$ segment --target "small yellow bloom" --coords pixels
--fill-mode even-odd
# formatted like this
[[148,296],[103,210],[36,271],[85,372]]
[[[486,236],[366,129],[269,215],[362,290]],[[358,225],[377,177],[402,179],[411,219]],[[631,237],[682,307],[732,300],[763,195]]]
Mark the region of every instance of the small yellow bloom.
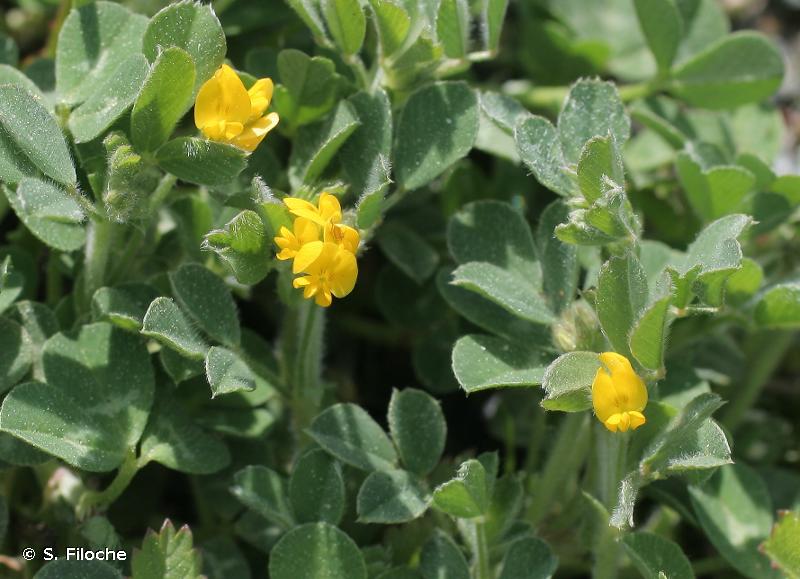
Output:
[[342,213],[340,204],[337,198],[333,195],[326,192],[322,192],[317,205],[303,199],[287,197],[283,200],[293,215],[307,219],[323,227],[326,227],[332,224],[338,224],[342,218]]
[[338,244],[316,241],[304,245],[298,253],[293,264],[293,272],[306,274],[293,280],[294,288],[303,289],[304,298],[309,299],[314,298],[318,305],[324,307],[330,306],[332,302],[332,296],[342,298],[349,294],[354,288],[358,272],[357,262],[354,254]]
[[612,432],[625,432],[630,429],[634,430],[644,424],[646,420],[642,412],[647,404],[648,400],[647,388],[642,380],[634,371],[629,360],[625,356],[612,352],[606,352],[599,355],[602,365],[597,371],[592,386],[592,400],[595,413],[599,420]]
[[303,218],[297,218],[294,222],[292,231],[285,227],[281,227],[279,236],[275,237],[274,241],[281,250],[277,255],[278,260],[284,260],[293,259],[304,244],[319,240],[319,228],[315,223]]
[[272,98],[273,86],[271,79],[260,79],[248,91],[237,74],[230,66],[223,64],[201,88],[195,101],[195,124],[208,139],[228,143],[250,152],[254,151],[269,131],[275,127],[279,120],[277,113],[265,114]]

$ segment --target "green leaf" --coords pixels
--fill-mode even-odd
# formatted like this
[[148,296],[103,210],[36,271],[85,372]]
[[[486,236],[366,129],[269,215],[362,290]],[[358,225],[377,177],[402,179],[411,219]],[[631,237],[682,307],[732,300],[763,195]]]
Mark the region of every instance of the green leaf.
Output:
[[679,577],[689,579],[694,579],[694,572],[690,563],[679,546],[671,540],[649,532],[637,532],[624,535],[622,539],[622,543],[626,552],[644,579],[659,579],[664,576],[669,577]]
[[447,268],[442,268],[437,275],[436,282],[438,291],[452,308],[471,322],[488,331],[511,340],[529,340],[535,343],[550,343],[549,333],[543,326],[534,324],[511,314],[505,310],[475,293],[453,285],[449,283],[452,272]]
[[363,483],[358,493],[357,502],[358,522],[363,523],[390,524],[404,523],[419,518],[427,510],[430,499],[422,485],[414,476],[405,471],[398,470],[372,472]]
[[280,52],[276,61],[282,85],[275,86],[274,107],[279,114],[282,121],[286,119],[288,126],[293,128],[314,122],[332,109],[338,96],[341,79],[335,72],[335,65],[331,60],[321,57],[310,57],[298,50],[288,49]]
[[591,386],[600,364],[599,355],[593,352],[570,352],[560,356],[547,367],[542,382],[546,395],[541,404],[546,410],[559,410],[569,412],[576,412],[591,409]]
[[453,348],[452,361],[453,371],[462,388],[468,393],[495,388],[508,387],[535,386],[541,384],[544,376],[546,362],[540,352],[528,346],[497,337],[476,334],[461,336]]
[[577,166],[577,174],[578,184],[585,199],[591,204],[601,198],[608,189],[624,186],[624,172],[621,154],[617,145],[612,136],[593,136],[583,147]]
[[48,101],[36,84],[27,76],[22,72],[12,66],[5,64],[0,64],[0,85],[6,85],[10,84],[17,85],[26,90],[41,102],[45,103]]
[[70,114],[68,125],[76,143],[85,143],[93,140],[102,134],[132,106],[147,74],[148,68],[147,60],[140,54],[134,54],[119,64],[118,68],[104,79],[102,85],[98,86],[96,91],[90,94],[87,99]]
[[555,317],[548,307],[543,296],[539,292],[537,287],[531,284],[529,280],[514,271],[507,270],[487,262],[471,262],[460,266],[453,272],[452,284],[474,292],[494,303],[516,316],[534,323],[547,324],[554,322]]
[[675,0],[635,0],[634,4],[641,29],[649,47],[655,58],[659,71],[668,71],[674,59],[683,35],[683,24],[681,14]]
[[408,276],[421,285],[434,273],[439,262],[439,254],[417,232],[398,221],[393,221],[381,226],[376,241],[382,252],[388,257],[390,261]]
[[514,133],[518,154],[526,166],[530,169],[541,184],[562,196],[568,197],[577,193],[577,185],[572,177],[565,171],[567,164],[559,139],[557,130],[548,120],[542,117],[529,115],[521,118],[515,128]]
[[308,433],[314,441],[341,461],[356,468],[367,471],[380,470],[390,470],[397,461],[397,455],[394,446],[384,431],[361,407],[354,404],[335,404],[316,417],[309,428]]
[[108,564],[100,561],[83,561],[62,559],[53,561],[43,567],[34,575],[34,579],[123,579],[120,571]]
[[688,248],[685,260],[680,269],[683,274],[697,267],[703,275],[720,271],[737,269],[741,263],[742,251],[737,239],[752,223],[752,218],[746,215],[738,214],[724,217],[713,222],[704,228],[698,235],[694,242]]
[[175,296],[182,308],[205,333],[215,340],[232,347],[239,346],[241,334],[236,306],[228,288],[223,280],[206,268],[198,264],[187,263],[168,275]]
[[[358,217],[358,226],[365,229],[373,225],[380,216],[380,207],[384,192],[388,187],[391,180],[392,119],[391,104],[385,91],[379,89],[373,93],[363,91],[347,98],[360,124],[340,150],[339,160],[350,182],[350,190],[359,198]],[[377,208],[367,208],[366,203]],[[369,209],[370,214],[365,213]]]
[[189,527],[185,525],[176,531],[172,523],[167,518],[158,534],[149,529],[143,541],[141,550],[135,551],[132,562],[132,579],[202,579],[201,572],[201,555],[193,546],[193,537]]
[[760,326],[768,328],[777,328],[794,329],[800,327],[800,284],[795,283],[777,284],[770,288],[759,297],[756,306],[754,316],[756,321]]
[[486,49],[491,52],[496,52],[499,47],[502,28],[505,20],[508,4],[508,0],[485,0],[483,3],[483,13],[482,11],[483,25],[482,30]]
[[231,145],[205,140],[195,137],[181,137],[172,140],[160,147],[156,153],[156,160],[162,169],[189,183],[214,187],[222,187],[227,186],[243,171],[247,164],[245,152]]
[[616,352],[631,358],[628,337],[646,304],[648,294],[647,281],[641,264],[634,254],[629,253],[624,257],[613,257],[602,266],[599,275],[597,290],[596,310],[604,333]]
[[772,506],[768,491],[763,481],[755,471],[741,463],[721,467],[704,485],[688,487],[692,506],[702,528],[716,549],[731,566],[744,575],[753,579],[779,578],[781,574],[771,567],[768,557],[759,551],[759,545],[769,535],[772,524]]
[[40,101],[19,85],[1,85],[0,90],[0,179],[9,186],[18,183],[26,177],[39,177],[43,175],[63,185],[73,185],[76,181],[76,174],[64,136],[55,120],[47,111]]
[[357,545],[343,532],[335,527],[325,523],[310,523],[293,529],[283,536],[271,551],[269,565],[269,576],[273,579],[367,579],[367,571],[364,559]]
[[473,518],[481,516],[487,512],[491,495],[486,471],[483,466],[478,460],[470,459],[460,465],[456,477],[438,486],[433,492],[433,504],[439,509],[452,516],[460,518]]
[[171,469],[190,474],[201,475],[215,473],[229,465],[231,459],[227,446],[217,438],[205,432],[189,416],[181,404],[170,395],[163,393],[158,396],[142,438],[139,462],[141,464],[151,461],[159,463]]
[[513,542],[504,556],[499,579],[548,579],[554,574],[558,564],[558,559],[547,544],[538,538],[530,537],[524,537]]
[[136,445],[145,427],[153,398],[154,378],[147,351],[139,338],[105,323],[83,325],[79,332],[70,334],[59,333],[48,340],[43,351],[44,372],[47,384],[32,382],[18,386],[6,397],[0,410],[0,429],[11,434],[81,469],[93,472],[109,471],[119,466],[129,449]]
[[755,176],[749,171],[737,166],[716,166],[706,171],[702,169],[701,165],[686,152],[680,152],[677,158],[676,166],[679,178],[685,189],[688,201],[697,215],[708,222],[741,209],[742,202],[746,195],[753,190],[755,183]]
[[550,306],[550,310],[557,314],[572,302],[577,289],[579,268],[577,259],[578,251],[575,245],[565,243],[555,237],[554,232],[557,226],[567,220],[569,209],[566,204],[556,201],[547,206],[541,215],[536,232],[536,240],[541,261],[543,290]]
[[403,46],[411,27],[411,18],[404,8],[403,4],[399,4],[393,0],[368,0],[374,14],[383,56],[388,57],[392,56]]
[[777,566],[791,579],[795,579],[800,576],[800,516],[799,512],[781,511],[768,539],[762,544],[762,549]]
[[159,296],[156,289],[149,285],[136,282],[130,282],[111,287],[104,287],[97,290],[92,299],[92,310],[93,318],[97,321],[108,321],[120,328],[136,332],[141,330],[144,318],[151,302]]
[[618,146],[622,146],[629,138],[630,130],[630,121],[614,84],[609,82],[582,79],[573,85],[558,119],[558,132],[565,160],[571,164],[576,164],[586,143],[593,137],[611,135]]
[[708,418],[724,403],[716,394],[707,393],[698,396],[688,403],[670,423],[665,430],[657,435],[644,451],[640,464],[640,469],[643,473],[661,475],[669,473],[718,467],[731,463],[730,448],[724,435],[716,424]]
[[226,51],[226,42],[222,27],[211,5],[185,0],[167,6],[152,17],[144,34],[143,45],[143,53],[151,63],[155,63],[161,53],[172,47],[177,47],[187,52],[195,66],[194,90],[195,94],[200,86],[210,78],[223,63]]
[[0,318],[0,394],[6,392],[25,376],[32,364],[34,352],[30,337],[20,324],[5,318]]
[[324,15],[328,30],[337,47],[346,55],[353,55],[359,52],[363,44],[366,33],[366,18],[358,0],[321,0],[320,4]]
[[13,318],[22,325],[29,339],[29,346],[33,363],[32,374],[34,380],[44,380],[44,373],[41,353],[45,342],[53,335],[59,331],[59,324],[51,310],[43,304],[29,301],[21,301],[16,303],[11,313]]
[[7,188],[3,188],[10,205],[20,219],[34,235],[48,246],[64,251],[75,251],[86,243],[86,229],[84,223],[84,213],[77,201],[59,186],[47,181],[34,178],[24,178],[20,182],[15,192]]
[[318,3],[311,0],[287,0],[287,2],[311,31],[317,40],[326,39],[325,26],[318,11]]
[[190,323],[185,314],[173,300],[165,297],[159,297],[151,303],[143,319],[141,333],[171,348],[185,357],[199,360],[204,358],[209,349],[208,345],[199,337],[198,333]]
[[249,210],[245,210],[238,214],[221,229],[215,229],[206,234],[203,243],[203,248],[213,251],[229,265],[237,279],[242,284],[253,285],[262,280],[268,273],[271,267],[272,247],[263,222],[256,212]]
[[253,391],[256,386],[255,376],[247,364],[238,354],[224,347],[212,346],[207,352],[205,361],[206,375],[211,388],[212,398],[222,395],[240,391]]
[[529,283],[534,283],[541,275],[537,261],[536,252],[530,228],[522,215],[509,204],[496,201],[486,201],[470,202],[450,219],[447,232],[448,247],[452,256],[460,264],[471,262],[485,262],[506,270],[512,270],[527,278]]
[[443,46],[445,55],[451,58],[463,58],[469,51],[470,13],[470,7],[466,0],[442,0],[439,5],[436,23],[438,39]]
[[393,391],[388,410],[388,421],[391,434],[396,446],[401,460],[406,469],[417,475],[423,476],[431,472],[438,464],[445,447],[447,432],[446,422],[438,401],[423,391],[411,388]]
[[289,495],[286,480],[281,475],[266,467],[259,465],[246,467],[235,474],[232,492],[240,502],[263,517],[285,528],[290,528],[295,525],[289,500]]
[[763,35],[748,30],[728,35],[681,64],[674,70],[670,91],[690,104],[710,108],[731,108],[744,104],[761,101],[774,93],[780,85],[784,73],[783,58],[774,44]]
[[317,522],[324,522],[336,525],[341,521],[345,507],[345,486],[340,465],[323,450],[317,449],[311,451],[304,455],[297,461],[289,481],[289,494],[296,520],[300,523]]
[[311,184],[320,178],[323,172],[340,148],[360,124],[354,108],[348,101],[341,101],[331,114],[322,121],[313,125],[302,127],[298,132],[296,144],[293,148],[289,162],[289,178],[295,189],[303,184]]
[[0,432],[0,460],[15,466],[36,466],[48,462],[52,457],[29,444],[4,432]]
[[468,154],[476,140],[479,126],[479,112],[477,94],[465,82],[438,82],[415,91],[409,98],[399,117],[395,145],[395,172],[399,186],[411,190],[424,186],[440,175],[449,167]]
[[464,556],[452,539],[439,530],[424,544],[421,554],[419,569],[424,579],[470,579],[470,571]]
[[148,22],[146,17],[131,12],[120,4],[102,1],[90,3],[71,11],[60,30],[56,52],[55,73],[57,93],[69,104],[79,104],[101,90],[124,62],[142,51],[142,39]]
[[138,151],[143,152],[154,151],[168,140],[180,119],[191,105],[195,80],[195,66],[190,55],[180,48],[172,47],[161,53],[153,64],[136,99],[131,116],[131,138]]
[[657,371],[663,367],[664,353],[670,319],[669,308],[673,296],[669,294],[656,300],[645,308],[642,311],[630,332],[629,343],[631,352],[638,362],[644,367],[651,370]]

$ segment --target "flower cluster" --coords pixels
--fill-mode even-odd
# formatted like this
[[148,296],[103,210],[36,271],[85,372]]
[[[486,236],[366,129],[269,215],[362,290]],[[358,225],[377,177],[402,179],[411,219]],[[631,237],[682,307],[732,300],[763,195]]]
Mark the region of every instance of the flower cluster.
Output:
[[228,143],[250,152],[254,151],[269,131],[275,127],[279,120],[277,113],[265,113],[271,101],[273,92],[273,81],[268,78],[258,80],[249,90],[245,89],[243,82],[230,66],[223,64],[208,81],[204,83],[197,95],[194,112],[196,126],[210,140]]
[[597,371],[592,386],[592,400],[595,413],[599,420],[612,432],[634,430],[643,425],[646,421],[643,411],[648,401],[648,392],[643,380],[636,374],[630,362],[625,356],[612,352],[606,352],[599,355],[601,366]]
[[291,231],[286,227],[281,227],[279,235],[273,239],[280,249],[276,257],[281,260],[293,260],[293,274],[302,274],[293,281],[294,288],[302,289],[305,299],[314,299],[319,306],[326,307],[331,305],[333,296],[342,298],[349,294],[354,287],[358,273],[356,254],[360,241],[359,231],[341,223],[342,213],[338,198],[323,191],[317,205],[299,198],[287,197],[284,202],[295,217]]

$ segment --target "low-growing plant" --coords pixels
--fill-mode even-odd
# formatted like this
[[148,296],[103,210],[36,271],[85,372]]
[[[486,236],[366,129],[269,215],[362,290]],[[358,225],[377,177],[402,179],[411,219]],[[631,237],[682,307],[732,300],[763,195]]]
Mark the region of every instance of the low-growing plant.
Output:
[[52,578],[529,579],[552,577],[800,577],[800,464],[796,382],[800,292],[797,234],[800,176],[778,173],[777,156],[786,149],[785,125],[773,98],[785,74],[776,40],[750,29],[731,32],[728,16],[714,0],[535,0],[341,0],[126,2],[29,0],[10,10],[0,40],[0,210],[4,235],[0,276],[0,576]]

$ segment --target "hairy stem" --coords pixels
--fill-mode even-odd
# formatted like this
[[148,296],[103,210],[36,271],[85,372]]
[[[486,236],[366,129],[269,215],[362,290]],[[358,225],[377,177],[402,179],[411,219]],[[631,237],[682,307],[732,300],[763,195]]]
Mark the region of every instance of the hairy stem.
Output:
[[492,579],[488,541],[486,533],[485,524],[481,519],[475,522],[476,543],[475,564],[475,575],[476,579]]
[[108,263],[112,246],[112,238],[114,225],[108,220],[95,220],[90,223],[85,249],[85,264],[83,286],[83,307],[88,307],[95,291],[104,285]]
[[[626,472],[626,462],[629,439],[629,433],[613,433],[607,430],[598,422],[596,426],[594,466],[596,470],[597,490],[597,495],[610,513],[616,505],[619,486]],[[618,575],[618,568],[620,556],[619,531],[608,524],[594,549],[594,563],[592,575],[594,579],[615,579]]]
[[572,474],[576,473],[585,456],[588,440],[587,413],[570,413],[563,418],[557,436],[555,443],[552,447],[540,479],[533,493],[533,498],[528,513],[528,520],[535,525],[539,523],[549,511],[556,496],[563,491],[564,484]]

